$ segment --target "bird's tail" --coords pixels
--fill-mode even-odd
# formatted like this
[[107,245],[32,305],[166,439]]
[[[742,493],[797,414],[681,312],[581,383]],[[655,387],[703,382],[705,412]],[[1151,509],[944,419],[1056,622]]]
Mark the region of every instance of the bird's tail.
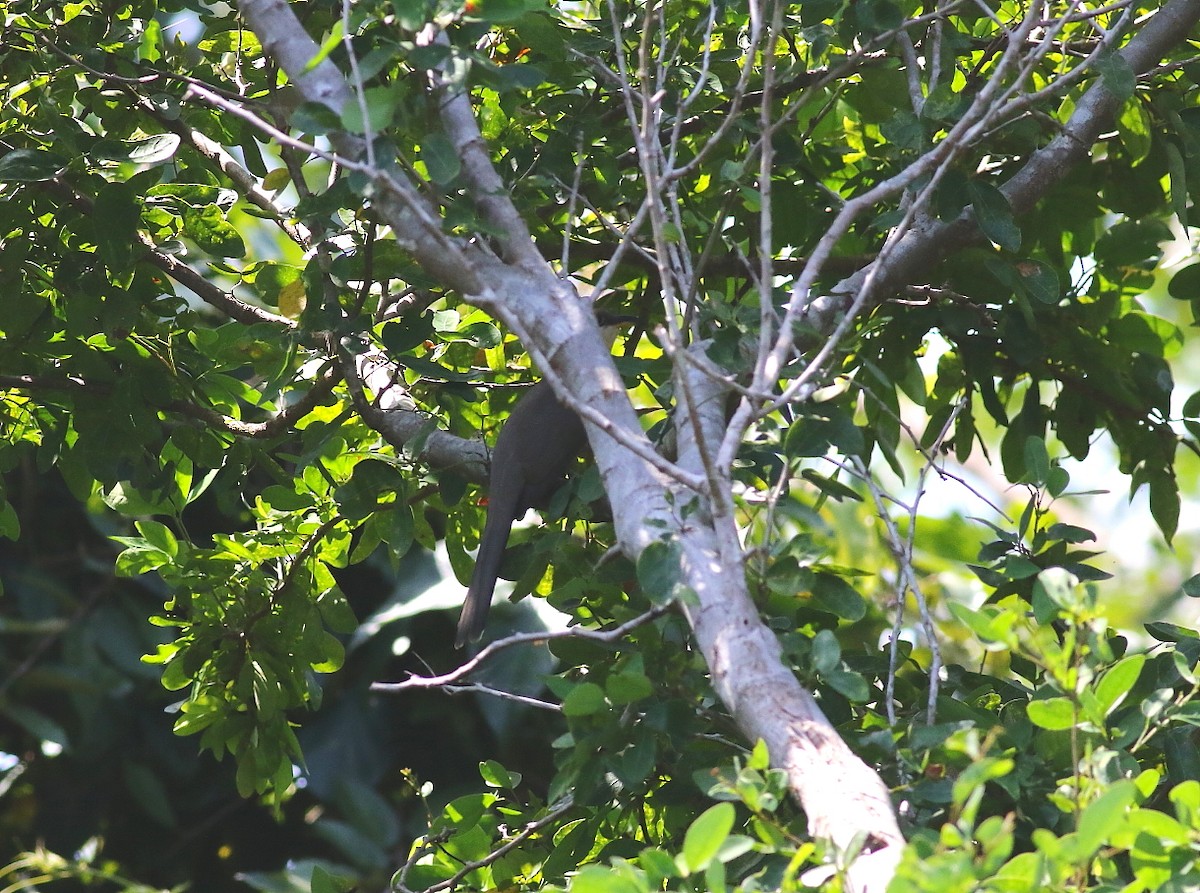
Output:
[[484,630],[511,528],[516,516],[516,499],[493,493],[489,501],[487,518],[481,538],[474,571],[459,618],[455,646],[460,649],[469,641],[477,640]]

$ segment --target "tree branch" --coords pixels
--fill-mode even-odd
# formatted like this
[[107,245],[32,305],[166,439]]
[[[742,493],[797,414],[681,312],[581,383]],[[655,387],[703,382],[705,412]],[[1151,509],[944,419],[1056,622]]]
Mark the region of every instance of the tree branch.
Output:
[[[204,277],[190,266],[175,257],[160,250],[146,233],[139,231],[137,235],[138,241],[146,251],[145,260],[194,293],[204,302],[223,312],[231,318],[248,325],[265,322],[291,329],[297,325],[293,320],[241,301]],[[60,177],[40,182],[40,186],[86,215],[94,215],[94,203],[91,198],[80,193]]]
[[[830,331],[849,307],[855,295],[866,286],[873,301],[881,300],[889,291],[909,282],[941,259],[981,237],[970,206],[954,221],[916,227],[897,242],[889,256],[878,260],[837,284],[828,294],[811,302],[804,318],[819,331]],[[1090,157],[1091,149],[1109,127],[1123,102],[1099,80],[1084,93],[1064,127],[1048,144],[1035,152],[1022,168],[1000,188],[1016,215],[1026,212],[1077,165]],[[1125,47],[1117,52],[1137,75],[1145,74],[1173,47],[1186,40],[1200,19],[1200,4],[1192,0],[1171,0],[1141,25]]]

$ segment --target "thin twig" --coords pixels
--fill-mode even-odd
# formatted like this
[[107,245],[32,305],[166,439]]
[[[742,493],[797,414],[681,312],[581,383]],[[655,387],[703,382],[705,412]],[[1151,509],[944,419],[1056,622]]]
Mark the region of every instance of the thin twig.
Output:
[[422,676],[414,675],[403,681],[391,683],[377,682],[370,687],[372,691],[392,693],[413,689],[421,689],[445,687],[467,677],[475,670],[494,656],[512,647],[529,644],[540,644],[550,641],[564,639],[581,639],[594,642],[609,643],[620,641],[631,631],[665,614],[671,608],[670,604],[656,606],[632,619],[609,630],[592,630],[576,627],[566,630],[553,632],[519,633],[491,642],[474,656],[451,672],[435,676]]
[[[464,863],[463,867],[451,877],[423,889],[420,893],[437,893],[442,890],[456,889],[467,875],[476,870],[492,864],[509,851],[544,828],[556,821],[573,807],[573,798],[568,794],[544,816],[537,820],[527,823],[521,831],[481,859]],[[395,888],[402,893],[418,893],[407,886],[407,874],[417,862],[411,857],[406,863],[395,883]],[[419,851],[423,855],[434,847],[423,843],[422,849],[414,852],[414,857]]]

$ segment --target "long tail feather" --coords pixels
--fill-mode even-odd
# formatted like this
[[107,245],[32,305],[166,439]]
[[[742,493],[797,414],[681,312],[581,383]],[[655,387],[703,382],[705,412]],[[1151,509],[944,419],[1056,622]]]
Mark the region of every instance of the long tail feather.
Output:
[[456,648],[462,648],[469,641],[475,641],[480,637],[484,629],[510,532],[518,510],[516,494],[491,493],[489,501],[487,518],[481,539],[473,575],[459,618],[456,639]]

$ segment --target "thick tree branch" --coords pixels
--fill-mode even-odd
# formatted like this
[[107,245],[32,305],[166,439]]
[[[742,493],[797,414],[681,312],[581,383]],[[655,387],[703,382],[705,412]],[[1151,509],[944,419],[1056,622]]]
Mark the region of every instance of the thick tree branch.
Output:
[[[474,261],[487,253],[443,232],[440,218],[432,204],[400,168],[394,167],[373,172],[374,195],[370,196],[377,210],[392,228],[397,241],[414,255],[423,268],[445,285],[467,294],[477,293],[482,285]],[[309,62],[319,56],[320,48],[305,30],[286,0],[245,0],[238,7],[244,12],[252,30],[259,36],[264,48],[286,73],[305,100],[325,105],[339,114],[354,97],[343,75],[327,57],[309,69]],[[363,156],[364,142],[360,137],[344,132],[331,134],[331,140],[339,155],[356,160]]]
[[[806,310],[806,321],[819,331],[831,331],[862,289],[868,288],[871,301],[881,300],[887,293],[918,278],[918,274],[946,256],[981,238],[972,210],[969,206],[956,220],[946,223],[927,222],[904,235],[887,255],[837,284],[830,293],[812,302]],[[1086,91],[1061,131],[1045,146],[1035,152],[1026,163],[1001,189],[1016,214],[1028,211],[1077,165],[1089,158],[1093,146],[1110,126],[1123,102],[1099,80]],[[1186,40],[1200,20],[1200,4],[1192,0],[1171,0],[1144,23],[1118,53],[1138,76],[1151,70],[1169,49]]]
[[[395,376],[398,368],[381,352],[342,350],[339,354],[340,367],[346,379],[356,409],[364,420],[398,450],[411,450],[432,468],[451,469],[473,483],[486,483],[489,458],[486,445],[480,440],[460,438],[442,430],[436,417],[419,410]],[[374,403],[366,397],[368,389],[376,396]]]
[[530,269],[538,269],[546,263],[537,251],[525,221],[510,198],[508,188],[493,166],[466,89],[464,77],[455,83],[448,74],[453,51],[447,35],[430,23],[418,36],[418,45],[437,45],[447,50],[448,58],[430,72],[433,95],[437,102],[443,126],[461,162],[463,178],[469,184],[471,196],[502,247],[502,260]]
[[[781,658],[778,640],[762,622],[745,586],[744,559],[728,505],[680,486],[652,462],[607,432],[620,431],[624,440],[645,438],[586,303],[535,254],[524,227],[511,225],[511,202],[484,149],[464,94],[443,97],[442,122],[464,165],[464,179],[487,220],[500,226],[503,262],[481,246],[450,239],[441,232],[435,209],[413,184],[392,172],[378,181],[382,192],[375,200],[402,242],[429,273],[496,314],[517,333],[558,390],[603,423],[587,425],[593,450],[611,500],[620,548],[632,558],[665,537],[680,548],[679,582],[695,595],[684,607],[719,693],[748,739],[766,741],[774,764],[787,770],[791,787],[807,811],[814,836],[831,841],[840,854],[865,839],[862,854],[850,867],[850,888],[881,891],[894,870],[902,840],[887,791],[876,774],[852,754]],[[821,332],[832,333],[857,298],[862,305],[954,246],[947,229],[927,225],[910,209],[911,232],[890,242],[884,256],[844,282],[824,304],[806,306]],[[281,0],[248,0],[242,5],[254,29],[305,94],[340,110],[351,94],[340,74],[326,62],[304,71],[317,49]],[[715,395],[720,381],[682,363],[692,400],[679,422],[683,471],[713,481],[712,445],[726,438],[716,476],[735,452]],[[1082,157],[1118,105],[1097,95],[1090,89],[1062,136],[1030,160],[1031,196],[1041,195],[1054,179],[1051,172]],[[1007,95],[1008,83],[986,86],[955,139],[847,211],[851,219],[881,197],[893,195],[941,169],[996,113],[987,103]],[[432,461],[435,438],[450,439],[412,409],[385,409],[367,403],[354,357],[342,361],[363,416],[382,431],[395,424],[394,442],[406,443],[429,432],[423,454]],[[653,201],[668,200],[654,179],[663,164],[652,93],[635,94],[622,58],[622,83]],[[1200,13],[1200,3],[1172,0],[1121,53],[1141,72],[1171,43],[1154,43],[1152,36],[1164,30],[1181,40]],[[655,222],[662,284],[670,290],[687,258],[673,257],[662,232],[670,210],[661,208]],[[772,383],[791,351],[790,316],[773,368],[765,358],[756,381]],[[1013,83],[1020,82],[1024,53],[1017,40],[1005,57]],[[840,231],[818,245],[812,272],[830,255]],[[1014,208],[1023,208],[1021,175],[1007,186]],[[360,157],[348,136],[336,144],[341,155]],[[643,85],[661,76],[644,55]],[[459,462],[463,442],[452,437],[446,454]],[[1021,26],[1030,30],[1039,22],[1033,14]]]
[[[713,685],[749,740],[764,740],[774,764],[787,770],[790,786],[806,811],[814,836],[832,841],[840,853],[852,848],[864,833],[867,837],[861,856],[848,867],[853,890],[882,890],[896,869],[904,842],[894,815],[889,794],[878,775],[849,749],[807,691],[783,662],[778,639],[762,622],[745,583],[743,552],[733,516],[715,516],[712,528],[694,522],[683,528],[684,579],[696,598],[681,603],[712,674]],[[695,411],[679,421],[680,465],[695,471],[711,465],[705,444],[718,444],[725,429],[725,385],[694,363],[678,364],[677,374],[688,377]]]
[[[228,315],[232,319],[248,325],[265,322],[291,329],[297,325],[293,320],[244,302],[225,291],[179,259],[160,250],[147,233],[139,231],[136,237],[146,252],[145,260],[165,273],[175,281],[189,288],[204,302]],[[44,189],[86,215],[94,214],[94,203],[91,198],[80,193],[62,178],[55,178],[38,184]]]
[[[149,83],[178,76],[168,73],[155,72],[143,77],[133,78],[120,76],[90,66],[83,59],[65,52],[52,41],[39,34],[35,37],[41,46],[99,80],[119,86],[132,98],[141,111],[166,130],[173,132],[194,149],[208,159],[237,186],[244,198],[267,213],[288,236],[298,244],[307,247],[310,238],[304,227],[291,221],[288,214],[275,203],[259,186],[257,179],[217,142],[177,118],[163,114],[142,92]],[[194,78],[186,81],[192,85],[200,85]]]
[[[311,384],[300,399],[263,422],[249,422],[226,415],[204,405],[176,398],[167,402],[161,408],[205,423],[212,428],[243,437],[256,438],[269,438],[283,433],[311,412],[342,378],[336,369],[330,369]],[[107,398],[113,391],[108,383],[90,381],[75,377],[38,377],[30,375],[0,375],[0,389],[17,390],[27,392],[77,392]]]
[[[680,582],[696,594],[697,604],[685,607],[718,689],[749,741],[766,740],[775,764],[788,770],[793,790],[808,809],[814,832],[845,852],[865,832],[865,856],[856,862],[855,889],[881,889],[892,869],[901,840],[883,783],[845,746],[782,660],[777,640],[760,619],[746,588],[743,561],[728,505],[683,488],[627,442],[633,438],[650,448],[589,308],[544,262],[524,263],[533,257],[513,244],[505,255],[517,261],[508,265],[481,252],[471,255],[473,284],[463,289],[469,300],[492,311],[515,330],[557,389],[587,411],[584,416],[595,458],[614,509],[614,521],[622,550],[632,559],[665,536],[680,544]],[[443,442],[449,443],[448,454],[457,462],[464,444],[432,427],[429,420],[409,409],[382,410],[366,401],[356,358],[344,355],[342,366],[363,417],[400,444],[429,432],[421,454],[434,463]],[[712,438],[720,442],[720,400],[712,399],[721,384],[709,375],[689,382],[698,396],[684,425],[684,453],[696,478],[703,481]],[[287,43],[291,56],[279,60],[289,72],[315,55],[315,46],[276,0],[247,0],[244,7],[255,31],[270,29],[267,51]],[[490,161],[470,175],[476,202],[499,201],[490,213],[503,221],[508,197],[491,194]],[[472,123],[454,116],[442,118],[460,152],[468,155],[477,148]],[[444,259],[430,264],[428,251],[412,249],[426,270],[450,286],[463,287],[462,270],[443,278]],[[415,233],[409,216],[388,217],[399,235]],[[341,105],[349,97],[344,85],[340,90],[326,85],[324,94]],[[308,74],[341,78],[321,65]],[[877,879],[865,880],[864,870],[879,864]],[[717,505],[723,527],[713,527],[712,506]],[[411,194],[399,200],[416,203]]]

